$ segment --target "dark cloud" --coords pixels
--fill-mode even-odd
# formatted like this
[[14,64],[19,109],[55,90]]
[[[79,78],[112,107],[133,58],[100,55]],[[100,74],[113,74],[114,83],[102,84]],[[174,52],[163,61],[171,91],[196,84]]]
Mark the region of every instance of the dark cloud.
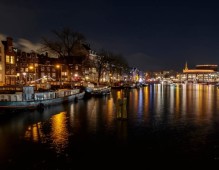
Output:
[[218,20],[219,14],[216,3],[212,3],[203,1],[179,1],[170,0],[164,1],[159,0],[153,1],[144,1],[140,0],[132,1],[127,0],[125,1],[108,0],[104,1],[100,0],[87,1],[57,0],[0,0],[1,29],[1,33],[13,37],[17,42],[21,39],[28,40],[34,44],[38,44],[42,36],[51,36],[51,30],[67,27],[84,34],[93,49],[98,49],[103,48],[122,55],[126,57],[130,64],[143,70],[148,69],[172,69],[181,70],[186,60],[193,65],[201,63],[207,63],[218,64],[219,60],[218,58],[219,52],[218,48],[219,44],[219,25]]

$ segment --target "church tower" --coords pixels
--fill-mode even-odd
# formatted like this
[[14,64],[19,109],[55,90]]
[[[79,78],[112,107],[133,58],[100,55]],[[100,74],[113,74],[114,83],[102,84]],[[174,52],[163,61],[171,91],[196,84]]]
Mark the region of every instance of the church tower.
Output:
[[185,65],[185,69],[184,67],[183,72],[188,70],[188,66],[186,61]]

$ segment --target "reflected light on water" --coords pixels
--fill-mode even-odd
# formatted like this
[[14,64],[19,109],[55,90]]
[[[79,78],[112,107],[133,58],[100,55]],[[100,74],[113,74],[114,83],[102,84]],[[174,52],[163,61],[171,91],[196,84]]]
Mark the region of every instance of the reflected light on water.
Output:
[[170,103],[170,113],[173,114],[174,112],[174,105],[175,99],[174,101],[175,97],[174,95],[175,91],[174,90],[176,89],[172,88],[172,87],[173,86],[169,87],[170,95],[170,99],[169,97]]
[[66,112],[62,112],[58,114],[53,116],[51,119],[51,127],[52,129],[51,134],[52,146],[56,149],[57,153],[60,153],[67,147],[68,143],[68,138],[69,134],[66,126],[67,124],[67,119]]
[[213,109],[212,104],[214,103],[213,98],[214,100],[214,93],[212,93],[212,89],[213,89],[211,85],[209,86],[207,86],[207,97],[206,95],[207,99],[205,100],[206,104],[206,111],[208,115],[209,113],[213,112],[213,111],[212,107]]
[[[196,88],[195,93],[196,97],[194,101],[195,102],[195,106],[194,115],[195,113],[197,117],[200,118],[201,114],[202,114],[203,108],[202,109],[203,105],[203,95],[204,91],[202,90],[204,90],[202,85],[196,85]],[[197,120],[199,120],[198,118]]]
[[34,124],[28,127],[26,131],[25,130],[25,135],[24,135],[26,139],[31,140],[35,142],[37,142],[41,141],[41,136],[42,138],[41,133],[42,135],[41,130],[41,122]]
[[132,89],[130,92],[130,97],[129,98],[130,102],[129,100],[129,105],[132,105],[133,107],[133,111],[134,109],[133,114],[138,115],[138,104],[139,100],[138,95],[139,95],[137,89]]
[[111,125],[115,114],[115,111],[113,98],[110,98],[107,102],[106,108],[107,106],[106,111],[106,122],[109,124],[107,125]]
[[155,108],[155,112],[159,115],[161,114],[161,110],[162,106],[161,107],[162,103],[162,98],[161,98],[163,91],[162,92],[163,86],[159,84],[155,87],[155,93],[154,91],[155,95],[155,100],[154,98],[156,106]]
[[164,122],[168,120],[169,121],[173,123],[181,122],[187,120],[191,121],[195,121],[195,123],[200,124],[205,123],[211,121],[213,112],[215,112],[215,107],[219,107],[218,105],[217,96],[219,96],[219,90],[216,89],[215,86],[198,84],[190,84],[184,85],[186,84],[176,85],[163,85],[157,84],[155,85],[151,85],[137,90],[135,89],[130,91],[129,96],[129,116],[131,113],[131,117],[135,118],[134,120],[140,123],[144,120],[144,122],[149,121],[145,119],[149,118],[148,113],[155,118],[157,118],[153,120],[157,122],[161,121]]
[[97,116],[98,108],[97,110],[98,106],[98,102],[94,97],[90,102],[89,106],[87,108],[87,120],[88,128],[91,132],[95,133],[97,129],[97,122],[98,114]]
[[69,119],[70,123],[72,127],[74,122],[75,116],[75,104],[71,104],[70,107],[69,111],[70,117],[70,121]]
[[149,110],[149,91],[148,93],[149,89],[148,86],[146,86],[144,92],[143,90],[144,95],[143,93],[144,97],[144,113],[146,114]]
[[121,99],[122,95],[121,96],[121,91],[117,91],[117,92],[116,96],[117,94],[117,99]]
[[51,147],[55,149],[57,153],[61,153],[67,147],[68,143],[68,139],[69,133],[66,126],[67,126],[67,119],[66,112],[60,112],[60,113],[55,115],[51,117],[49,124],[49,126],[51,129],[51,131],[45,131],[44,127],[48,125],[45,125],[40,122],[30,125],[25,132],[24,137],[26,140],[30,140],[34,142],[38,142],[45,143],[50,141],[51,145]]
[[187,106],[186,108],[187,102],[187,89],[186,91],[187,87],[185,84],[182,84],[181,87],[182,98],[181,103],[181,107],[182,115],[185,116],[187,111]]
[[[97,161],[101,158],[105,159],[104,154],[108,154],[105,149],[114,154],[125,152],[122,156],[126,156],[132,159],[132,155],[143,154],[147,153],[148,157],[154,156],[155,161],[158,155],[163,159],[168,154],[172,155],[169,160],[178,156],[182,158],[210,158],[219,158],[218,140],[219,100],[219,88],[215,86],[197,84],[164,85],[155,84],[137,89],[112,90],[110,95],[99,97],[93,97],[87,100],[83,100],[73,103],[63,104],[57,112],[58,107],[53,107],[49,108],[40,114],[23,114],[14,119],[5,120],[0,127],[0,150],[1,148],[0,156],[8,159],[5,155],[9,155],[13,152],[18,152],[18,158],[23,153],[34,153],[25,144],[29,144],[34,143],[34,145],[29,145],[29,147],[40,145],[42,149],[46,148],[45,152],[51,151],[55,159],[51,160],[51,164],[57,160],[64,158],[69,158],[65,163],[81,155],[82,162],[86,156],[86,161],[92,157]],[[127,96],[127,119],[123,120],[117,119],[115,106],[118,98],[122,98]],[[37,150],[37,154],[44,153]],[[21,157],[18,162],[22,159],[27,160]],[[45,160],[45,156],[41,162]],[[25,142],[23,146],[23,139]]]
[[185,116],[186,114],[188,118],[196,117],[195,121],[198,123],[198,124],[204,122],[202,121],[210,120],[212,115],[213,109],[215,105],[215,94],[214,92],[215,88],[210,85],[194,84],[196,85],[191,85],[183,86],[182,89],[182,100],[180,101],[182,110],[182,112]]
[[[153,101],[150,101],[151,103],[150,109],[153,109],[154,111],[154,116],[156,116],[156,125],[160,122],[162,114],[163,114],[163,101],[164,103],[163,99],[165,99],[161,97],[163,97],[164,89],[165,89],[163,85],[161,84],[156,84],[158,85],[154,85],[154,88]],[[151,93],[150,94],[151,96]],[[154,107],[151,107],[152,106]]]
[[[175,98],[176,102],[175,100],[176,109],[175,107],[176,113],[178,113],[180,112],[180,104],[182,100],[181,101],[180,94],[180,89],[179,88],[181,87],[177,86],[175,87],[176,93],[175,97],[176,99]],[[179,116],[181,115],[177,115],[175,116]]]
[[140,117],[143,113],[143,107],[144,109],[143,103],[144,105],[143,96],[143,89],[141,89],[143,88],[139,89],[138,94],[138,114]]

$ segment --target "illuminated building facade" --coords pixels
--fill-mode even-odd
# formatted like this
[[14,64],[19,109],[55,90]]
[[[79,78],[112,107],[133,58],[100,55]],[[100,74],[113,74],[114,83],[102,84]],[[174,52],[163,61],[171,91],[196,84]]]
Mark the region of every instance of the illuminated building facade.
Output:
[[9,85],[19,85],[40,84],[52,79],[52,83],[55,85],[64,84],[68,85],[82,81],[92,82],[96,83],[97,81],[104,82],[122,81],[123,79],[128,80],[130,75],[130,81],[139,81],[142,77],[139,70],[137,68],[132,70],[128,74],[128,70],[124,71],[122,66],[106,63],[101,66],[105,68],[98,72],[97,62],[101,56],[97,55],[97,53],[91,50],[89,45],[81,43],[79,45],[72,56],[53,56],[49,56],[46,54],[39,54],[33,51],[31,52],[26,52],[16,48],[13,45],[13,40],[10,36],[5,40],[1,41],[0,46],[0,86]]
[[4,85],[5,79],[5,60],[4,47],[2,43],[0,43],[0,86]]
[[16,69],[16,56],[15,49],[13,47],[13,39],[11,37],[7,37],[7,39],[6,41],[2,41],[2,43],[4,47],[4,53],[5,53],[3,57],[4,57],[5,63],[4,61],[5,69],[5,79],[4,84],[9,85],[15,85],[16,83],[17,76]]
[[16,54],[17,62],[16,60],[17,74],[17,84],[22,84],[39,83],[43,81],[44,79],[41,78],[45,77],[45,80],[48,80],[48,78],[52,78],[54,80],[58,80],[59,77],[58,72],[61,72],[56,68],[55,61],[57,64],[56,60],[51,58],[46,55],[42,54],[38,54],[34,52],[27,53],[19,50],[17,50]]
[[191,82],[196,83],[212,83],[217,82],[217,74],[218,66],[216,65],[208,65],[210,64],[202,65],[196,65],[196,68],[194,69],[189,69],[186,62],[185,67],[183,70],[183,74],[181,76],[181,81]]
[[27,84],[38,83],[42,83],[51,79],[53,83],[61,84],[59,83],[64,82],[70,82],[73,78],[77,78],[83,75],[81,72],[82,68],[81,67],[81,63],[76,63],[79,61],[69,61],[69,59],[61,59],[49,57],[47,54],[39,54],[33,51],[29,53],[13,47],[13,40],[11,37],[7,37],[7,39],[3,41],[0,45],[0,86],[7,85]]
[[204,65],[196,65],[196,69],[203,70],[211,70],[218,71],[218,65],[211,65],[208,64]]

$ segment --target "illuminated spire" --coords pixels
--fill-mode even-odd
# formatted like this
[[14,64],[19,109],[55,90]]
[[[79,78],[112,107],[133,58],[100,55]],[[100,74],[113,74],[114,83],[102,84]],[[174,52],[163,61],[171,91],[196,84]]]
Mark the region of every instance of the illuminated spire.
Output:
[[183,70],[188,70],[187,61],[185,64],[185,69]]

